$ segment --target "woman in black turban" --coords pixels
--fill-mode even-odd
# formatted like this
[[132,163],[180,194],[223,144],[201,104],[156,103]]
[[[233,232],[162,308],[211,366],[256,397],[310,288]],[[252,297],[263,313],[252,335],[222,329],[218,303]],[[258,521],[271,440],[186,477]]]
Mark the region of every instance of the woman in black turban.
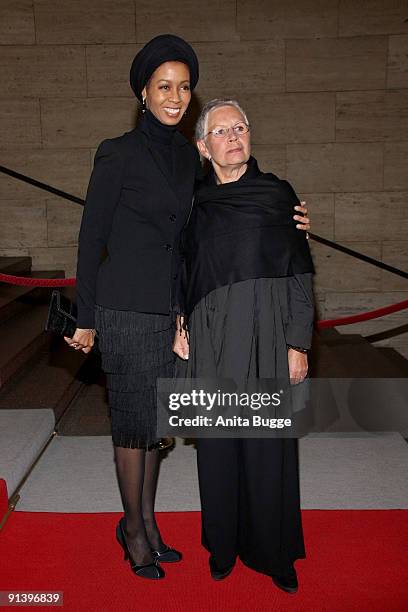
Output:
[[133,60],[130,75],[130,84],[136,96],[143,104],[143,115],[136,128],[120,137],[104,140],[98,147],[86,199],[79,237],[77,276],[78,327],[73,337],[65,340],[75,349],[90,352],[97,332],[103,369],[106,373],[117,474],[125,513],[117,527],[117,536],[136,575],[152,579],[165,577],[160,562],[173,562],[181,559],[181,553],[164,544],[155,519],[154,505],[159,466],[158,439],[156,433],[156,407],[155,386],[157,377],[172,377],[175,357],[172,348],[177,307],[175,302],[179,257],[179,235],[190,211],[196,174],[201,168],[196,150],[176,129],[187,108],[198,79],[198,60],[191,46],[181,38],[171,35],[161,35],[148,42]]
[[136,56],[131,67],[130,82],[135,95],[143,103],[143,116],[135,129],[119,137],[102,141],[97,150],[80,229],[77,272],[78,327],[73,337],[65,340],[75,349],[90,352],[97,332],[103,369],[106,373],[117,474],[125,513],[117,527],[117,536],[135,575],[156,580],[165,576],[160,563],[180,561],[182,554],[163,543],[155,518],[154,506],[159,467],[158,441],[156,430],[156,379],[173,377],[175,356],[172,347],[178,309],[177,299],[180,267],[179,238],[190,212],[195,182],[202,169],[197,151],[176,129],[188,106],[199,75],[198,62],[194,50],[186,41],[174,35],[161,35],[148,42]]
[[185,40],[173,35],[161,35],[156,37],[146,44],[133,60],[130,73],[130,83],[133,91],[138,99],[142,102],[143,97],[142,92],[154,72],[158,67],[167,62],[172,61],[182,62],[188,66],[190,75],[190,87],[193,91],[197,84],[199,76],[199,69],[197,57],[191,46]]

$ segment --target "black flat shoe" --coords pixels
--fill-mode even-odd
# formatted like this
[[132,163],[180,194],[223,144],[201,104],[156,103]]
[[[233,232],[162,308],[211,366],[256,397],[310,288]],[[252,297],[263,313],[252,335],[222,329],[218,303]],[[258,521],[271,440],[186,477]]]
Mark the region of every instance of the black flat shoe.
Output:
[[124,558],[125,562],[128,558],[131,569],[137,576],[154,580],[165,578],[165,573],[159,564],[158,560],[155,558],[153,562],[145,565],[137,565],[134,561],[131,555],[127,544],[123,526],[123,516],[116,527],[116,537],[124,552]]
[[292,594],[296,593],[298,589],[298,583],[296,571],[293,565],[286,574],[278,574],[272,575],[272,580],[277,587],[286,592]]
[[165,562],[168,563],[179,562],[182,558],[182,553],[173,548],[167,546],[163,551],[153,550],[152,551],[153,556],[161,563]]
[[225,578],[229,575],[230,575],[234,567],[235,563],[231,565],[224,568],[219,568],[216,564],[212,557],[210,557],[209,560],[210,570],[212,578],[217,581],[223,580]]

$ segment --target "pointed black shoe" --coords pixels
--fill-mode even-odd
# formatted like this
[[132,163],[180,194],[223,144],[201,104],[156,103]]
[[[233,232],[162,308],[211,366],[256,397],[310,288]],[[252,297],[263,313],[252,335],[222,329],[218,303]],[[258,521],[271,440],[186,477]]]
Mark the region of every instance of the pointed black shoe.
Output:
[[152,549],[152,553],[155,558],[161,563],[171,563],[180,561],[182,558],[182,553],[173,548],[166,546],[164,550],[160,552],[160,551]]
[[234,567],[235,563],[231,565],[224,568],[219,568],[216,564],[212,557],[210,557],[209,560],[210,570],[212,578],[217,581],[223,580],[225,578],[229,575],[230,575]]
[[296,571],[292,565],[288,572],[284,574],[276,574],[271,576],[274,583],[277,587],[286,592],[292,594],[296,593],[298,589],[298,583]]
[[137,576],[149,579],[156,580],[161,579],[165,577],[165,573],[159,564],[157,559],[155,558],[153,562],[145,565],[137,565],[134,561],[131,555],[127,544],[123,526],[123,516],[116,527],[116,537],[124,552],[124,559],[125,561],[129,559],[129,563],[132,570]]

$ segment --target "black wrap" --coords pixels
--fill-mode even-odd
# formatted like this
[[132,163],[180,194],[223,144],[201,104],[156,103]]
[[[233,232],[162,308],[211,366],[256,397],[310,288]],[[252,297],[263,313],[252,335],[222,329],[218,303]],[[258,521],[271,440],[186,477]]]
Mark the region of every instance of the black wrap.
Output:
[[313,264],[305,232],[299,231],[293,218],[295,206],[299,201],[291,185],[272,174],[265,174],[260,171],[255,158],[250,157],[246,172],[238,181],[217,185],[213,170],[205,179],[196,194],[193,210],[183,239],[186,265],[185,296],[185,313],[190,314],[199,300],[218,287],[252,278],[289,276],[314,271]]

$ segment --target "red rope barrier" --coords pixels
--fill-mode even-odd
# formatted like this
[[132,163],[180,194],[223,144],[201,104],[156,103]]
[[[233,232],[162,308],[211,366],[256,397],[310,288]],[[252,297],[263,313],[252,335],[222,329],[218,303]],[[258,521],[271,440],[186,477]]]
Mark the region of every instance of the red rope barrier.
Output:
[[319,329],[329,328],[341,325],[346,325],[369,320],[400,311],[408,308],[408,300],[404,300],[404,301],[366,312],[337,319],[325,320],[317,321],[315,326]]
[[14,285],[25,286],[55,287],[72,286],[76,284],[76,278],[52,279],[46,279],[26,277],[22,277],[0,273],[0,281],[3,282]]
[[[403,301],[374,310],[350,316],[334,319],[316,321],[315,324],[318,329],[323,329],[365,321],[373,319],[403,310],[408,308],[408,300]],[[16,285],[25,286],[58,287],[73,286],[77,283],[75,278],[57,279],[48,279],[21,277],[0,273],[0,282]]]

